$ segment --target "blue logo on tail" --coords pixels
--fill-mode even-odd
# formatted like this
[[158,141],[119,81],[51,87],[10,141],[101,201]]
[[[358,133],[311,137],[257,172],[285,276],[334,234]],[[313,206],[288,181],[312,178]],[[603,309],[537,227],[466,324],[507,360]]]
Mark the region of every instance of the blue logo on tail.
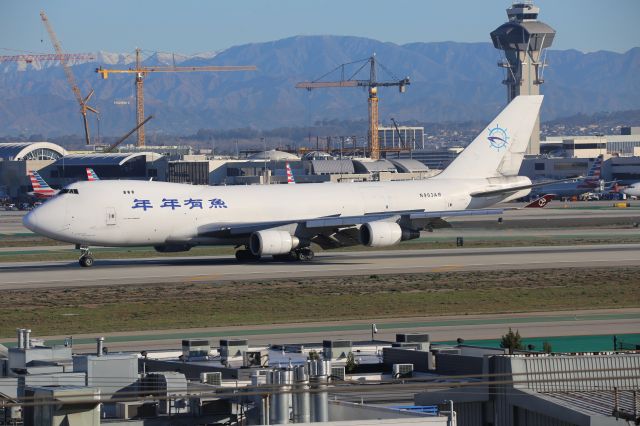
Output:
[[506,129],[499,127],[499,125],[495,125],[497,126],[489,129],[489,133],[487,139],[491,147],[499,151],[500,150],[507,147],[509,138]]

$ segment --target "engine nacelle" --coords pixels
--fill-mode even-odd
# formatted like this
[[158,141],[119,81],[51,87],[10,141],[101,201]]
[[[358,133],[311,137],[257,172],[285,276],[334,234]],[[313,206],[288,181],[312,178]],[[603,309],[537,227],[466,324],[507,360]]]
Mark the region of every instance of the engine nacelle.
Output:
[[401,226],[394,222],[382,222],[372,222],[362,225],[360,229],[360,240],[363,245],[371,247],[385,247],[394,245],[402,241],[414,239],[420,237],[420,230],[403,229]]
[[360,240],[363,245],[371,247],[383,247],[395,245],[401,241],[402,235],[402,229],[396,222],[386,222],[372,222],[362,225],[360,229]]
[[154,248],[157,252],[164,253],[180,252],[189,251],[192,247],[192,246],[184,244],[170,244],[168,245],[158,245],[154,246]]
[[252,253],[257,256],[270,255],[278,255],[288,253],[299,245],[300,243],[299,239],[286,231],[276,230],[265,230],[263,231],[257,231],[251,234],[250,238],[249,247]]

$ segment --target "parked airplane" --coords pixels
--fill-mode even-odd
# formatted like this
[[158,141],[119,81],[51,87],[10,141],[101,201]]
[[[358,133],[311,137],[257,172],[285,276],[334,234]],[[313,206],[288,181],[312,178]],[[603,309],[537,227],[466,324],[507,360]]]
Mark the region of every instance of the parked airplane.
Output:
[[640,182],[636,182],[620,190],[626,195],[631,196],[640,197]]
[[44,179],[40,176],[38,172],[30,170],[28,173],[32,185],[33,191],[28,193],[29,195],[34,196],[38,198],[50,198],[54,196],[59,193],[59,190],[56,190],[50,187]]
[[589,192],[596,192],[601,190],[601,170],[604,156],[600,155],[596,159],[588,171],[587,176],[581,179],[577,179],[567,182],[556,183],[539,187],[536,192],[540,194],[553,194],[557,198],[561,198],[577,196]]
[[96,181],[100,180],[98,176],[92,168],[86,168],[86,170],[88,181]]
[[286,168],[287,182],[289,184],[294,184],[296,183],[290,166],[289,162],[286,162],[285,164]]
[[153,246],[160,252],[186,251],[197,245],[237,245],[236,258],[242,262],[270,255],[277,259],[311,260],[314,254],[310,247],[313,242],[325,249],[361,244],[372,247],[383,247],[420,237],[420,230],[442,226],[444,217],[501,214],[505,209],[485,207],[526,196],[535,186],[527,177],[517,176],[542,100],[543,96],[519,96],[508,105],[441,174],[426,180],[293,185],[203,186],[132,180],[104,180],[96,182],[76,182],[62,189],[59,195],[26,215],[22,221],[29,230],[54,239],[76,244],[81,250],[80,265],[91,266],[95,262],[88,246]]

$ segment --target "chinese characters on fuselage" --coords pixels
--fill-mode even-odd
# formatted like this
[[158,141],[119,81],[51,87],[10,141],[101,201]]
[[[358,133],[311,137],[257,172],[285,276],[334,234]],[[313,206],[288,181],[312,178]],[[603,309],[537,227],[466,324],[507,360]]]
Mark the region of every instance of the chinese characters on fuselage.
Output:
[[[208,199],[208,200],[190,198],[181,200],[174,198],[162,198],[161,202],[155,204],[157,207],[163,209],[169,209],[174,210],[183,208],[194,209],[204,209],[205,207],[204,202],[206,201],[206,207],[210,209],[213,208],[228,208],[225,202],[219,198]],[[140,209],[146,211],[155,207],[151,200],[147,199],[136,199],[133,200],[132,209]]]

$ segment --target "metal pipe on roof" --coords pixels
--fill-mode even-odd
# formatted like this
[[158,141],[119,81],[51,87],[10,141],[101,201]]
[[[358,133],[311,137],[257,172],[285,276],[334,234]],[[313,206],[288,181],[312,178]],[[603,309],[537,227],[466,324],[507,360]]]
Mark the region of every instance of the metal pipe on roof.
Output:
[[310,410],[309,380],[308,367],[307,365],[303,365],[299,366],[296,366],[293,371],[294,375],[295,391],[293,394],[293,423],[308,423],[311,421]]
[[99,337],[97,338],[96,339],[96,356],[101,357],[103,356],[104,348],[104,337]]
[[17,348],[21,349],[24,348],[24,339],[23,330],[25,329],[19,328],[16,329],[17,337]]
[[308,362],[311,388],[315,391],[312,396],[311,410],[310,411],[311,422],[325,422],[329,421],[328,410],[328,394],[326,390],[329,372],[331,371],[331,361],[323,360],[313,360]]
[[30,348],[30,339],[31,329],[23,329],[23,348]]

